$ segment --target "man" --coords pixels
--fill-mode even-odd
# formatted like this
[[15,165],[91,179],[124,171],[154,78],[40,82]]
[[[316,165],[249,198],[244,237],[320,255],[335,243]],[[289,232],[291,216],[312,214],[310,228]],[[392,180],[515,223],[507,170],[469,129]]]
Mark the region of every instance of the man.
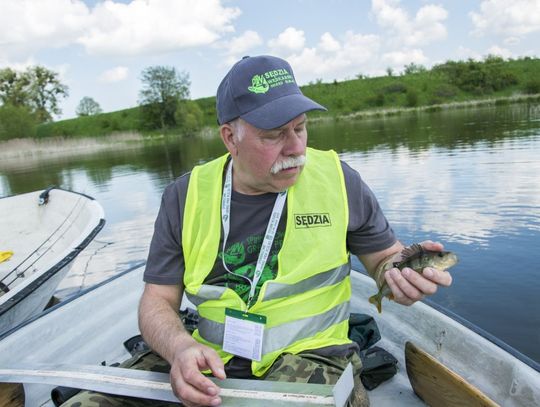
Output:
[[[357,255],[368,271],[380,282],[386,279],[396,302],[408,305],[436,291],[438,285],[450,286],[451,276],[442,270],[426,269],[422,276],[408,269],[383,271],[379,265],[399,257],[403,246],[397,241],[374,196],[355,171],[338,160],[336,153],[307,149],[306,111],[326,109],[303,95],[297,85],[290,65],[284,60],[269,56],[245,57],[234,65],[220,84],[217,94],[217,109],[220,134],[229,154],[196,168],[167,187],[156,223],[144,278],[146,283],[139,310],[139,325],[144,338],[150,347],[170,364],[171,383],[175,393],[187,406],[220,404],[219,389],[203,372],[221,379],[229,377],[333,384],[350,361],[355,369],[355,387],[350,405],[369,405],[359,378],[361,367],[356,345],[347,338],[350,294],[349,252]],[[197,307],[200,318],[197,330],[192,335],[186,331],[177,315],[184,292]],[[439,243],[423,242],[426,249],[443,250]]]

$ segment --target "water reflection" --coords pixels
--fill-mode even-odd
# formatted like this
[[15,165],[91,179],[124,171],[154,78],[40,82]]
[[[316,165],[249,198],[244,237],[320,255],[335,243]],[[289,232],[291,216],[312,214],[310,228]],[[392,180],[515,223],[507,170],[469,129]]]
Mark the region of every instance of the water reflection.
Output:
[[[458,154],[460,150],[483,143],[489,148],[506,139],[523,138],[536,134],[540,115],[538,105],[530,104],[465,110],[447,110],[435,113],[425,113],[407,114],[377,118],[366,118],[353,121],[330,122],[322,123],[310,128],[310,140],[320,148],[328,149],[332,148],[339,152],[368,151],[380,149],[396,152],[400,147],[405,147],[412,153],[434,148],[444,148]],[[328,132],[335,133],[334,137],[328,137]]]
[[[192,137],[181,138],[177,136],[169,136],[159,140],[144,141],[133,143],[126,148],[122,148],[95,153],[91,152],[84,154],[57,156],[38,155],[28,156],[23,159],[4,159],[0,162],[1,196],[22,193],[42,188],[48,185],[58,185],[72,190],[74,187],[71,172],[83,171],[91,183],[100,188],[107,188],[107,184],[114,178],[123,174],[132,174],[142,172],[152,174],[152,178],[157,182],[156,188],[162,189],[166,184],[179,175],[190,170],[196,164],[207,161],[226,152],[218,136],[212,138]],[[29,172],[34,175],[29,177]]]
[[[540,362],[540,306],[538,274],[539,270],[535,256],[540,244],[540,106],[525,104],[466,110],[458,110],[346,121],[310,123],[310,145],[322,149],[335,149],[345,161],[358,171],[374,191],[400,240],[409,243],[429,238],[442,241],[460,256],[460,263],[453,269],[454,283],[451,289],[441,290],[435,296],[436,301],[475,323]],[[86,193],[98,199],[105,209],[107,224],[96,240],[79,256],[71,274],[60,286],[60,293],[65,296],[83,287],[91,285],[145,258],[162,192],[167,184],[195,165],[223,154],[226,150],[215,132],[212,136],[183,138],[171,137],[151,142],[130,143],[127,147],[74,156],[28,156],[18,159],[0,160],[0,195],[16,194],[40,189],[52,184]]]
[[394,151],[373,151],[369,153],[343,153],[341,157],[361,173],[364,178],[375,191],[390,218],[397,224],[413,232],[418,230],[423,232],[438,231],[446,240],[485,245],[494,233],[502,232],[511,234],[526,229],[539,232],[540,186],[537,176],[540,170],[540,162],[538,156],[539,135],[521,141],[519,151],[512,146],[516,142],[503,142],[489,148],[484,145],[461,149],[458,154],[450,155],[451,150],[433,149],[414,153],[402,146]]

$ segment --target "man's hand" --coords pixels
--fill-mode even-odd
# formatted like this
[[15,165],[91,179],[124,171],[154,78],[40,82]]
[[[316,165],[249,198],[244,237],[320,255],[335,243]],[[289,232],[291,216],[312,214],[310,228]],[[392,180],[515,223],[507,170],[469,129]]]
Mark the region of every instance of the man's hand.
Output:
[[195,341],[192,337],[184,338],[183,342],[178,345],[172,361],[170,374],[171,378],[171,385],[174,393],[188,407],[200,405],[207,406],[216,406],[221,404],[221,400],[219,396],[220,388],[200,372],[205,370],[210,369],[215,377],[221,379],[225,379],[224,365],[217,353],[212,349]]
[[200,371],[211,370],[214,376],[220,379],[225,379],[224,365],[217,353],[211,348],[197,342],[185,329],[178,315],[183,289],[182,285],[159,285],[146,283],[139,307],[139,327],[144,338],[151,348],[168,361],[171,366],[171,384],[174,394],[181,399],[184,404],[189,407],[197,405],[215,406],[221,403],[219,395],[220,389],[209,379],[203,375]]
[[[385,279],[392,292],[394,301],[404,305],[410,305],[417,301],[422,299],[427,295],[431,295],[435,293],[439,285],[447,287],[451,285],[452,279],[451,274],[445,271],[432,268],[424,268],[422,275],[409,268],[405,268],[401,271],[395,267],[385,272]],[[443,251],[443,246],[440,242],[424,241],[421,244],[424,249],[434,251]]]

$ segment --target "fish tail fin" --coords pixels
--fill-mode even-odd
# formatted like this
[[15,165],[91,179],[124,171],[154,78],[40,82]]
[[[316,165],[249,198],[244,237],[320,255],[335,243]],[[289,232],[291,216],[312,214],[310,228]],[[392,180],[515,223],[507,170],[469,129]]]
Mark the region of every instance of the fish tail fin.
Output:
[[375,305],[376,306],[379,313],[382,313],[382,299],[383,297],[380,292],[370,297],[369,298],[369,302]]

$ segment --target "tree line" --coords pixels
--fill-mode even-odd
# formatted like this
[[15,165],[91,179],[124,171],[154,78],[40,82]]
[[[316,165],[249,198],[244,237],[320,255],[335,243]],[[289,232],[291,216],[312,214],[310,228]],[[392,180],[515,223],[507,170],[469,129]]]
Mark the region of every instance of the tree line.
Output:
[[[41,66],[32,66],[21,72],[8,68],[0,69],[0,139],[27,137],[34,137],[36,133],[36,125],[53,121],[53,115],[61,115],[60,102],[69,95],[69,88],[59,80],[59,74]],[[196,131],[202,124],[202,112],[197,103],[189,100],[191,83],[187,72],[177,72],[175,67],[153,66],[143,70],[141,74],[142,87],[139,93],[139,117],[137,129],[150,131],[154,130],[177,129],[184,132]],[[78,117],[94,116],[103,112],[100,106],[92,97],[84,96],[75,110]]]

